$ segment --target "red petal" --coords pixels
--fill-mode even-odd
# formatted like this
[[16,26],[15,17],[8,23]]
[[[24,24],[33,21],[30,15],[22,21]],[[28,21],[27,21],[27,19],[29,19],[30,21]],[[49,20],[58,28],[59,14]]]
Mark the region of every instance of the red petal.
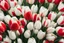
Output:
[[54,0],[46,0],[50,3]]
[[51,14],[49,14],[48,17],[48,19],[52,20],[51,19]]
[[45,3],[45,0],[39,0],[39,3]]
[[62,1],[60,0],[56,0],[53,2],[57,5]]
[[64,8],[63,8],[59,11],[64,12]]

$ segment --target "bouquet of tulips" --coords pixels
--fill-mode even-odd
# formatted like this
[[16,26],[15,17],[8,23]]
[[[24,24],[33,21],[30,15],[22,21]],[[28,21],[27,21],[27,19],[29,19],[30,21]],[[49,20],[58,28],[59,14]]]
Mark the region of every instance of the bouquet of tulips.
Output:
[[64,43],[64,0],[0,0],[0,43]]

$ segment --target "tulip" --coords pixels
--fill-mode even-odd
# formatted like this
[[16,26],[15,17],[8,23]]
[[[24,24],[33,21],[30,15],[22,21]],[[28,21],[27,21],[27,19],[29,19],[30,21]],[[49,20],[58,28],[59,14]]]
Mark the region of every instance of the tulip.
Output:
[[0,21],[0,33],[1,33],[5,32],[6,28],[6,24],[5,26],[4,22]]
[[10,7],[15,7],[17,5],[17,1],[15,0],[9,0]]
[[50,20],[46,17],[44,17],[42,21],[42,25],[45,27],[50,27],[51,20]]
[[19,29],[20,25],[20,23],[19,21],[16,17],[12,17],[10,21],[9,20],[9,24],[10,30],[11,30],[15,31]]
[[41,16],[38,14],[34,13],[33,16],[33,17],[32,21],[35,22],[39,20],[41,20]]
[[3,39],[4,42],[2,43],[12,43],[11,39],[7,36]]
[[43,43],[49,43],[49,41],[48,40],[44,40]]
[[18,4],[21,5],[23,2],[23,0],[18,0]]
[[36,43],[36,40],[33,38],[29,38],[27,43]]
[[60,16],[57,21],[58,24],[60,25],[64,25],[64,16]]
[[52,27],[48,27],[47,29],[47,33],[53,33],[55,30],[56,29]]
[[42,4],[45,3],[45,0],[38,0],[38,2]]
[[35,29],[33,29],[33,31],[36,35],[37,34],[39,30]]
[[26,38],[28,38],[32,35],[31,34],[30,30],[26,30],[24,34],[25,39]]
[[4,15],[3,11],[0,10],[0,21],[3,21],[4,19]]
[[61,1],[58,6],[58,10],[61,12],[64,12],[64,5]]
[[17,40],[18,43],[22,43],[22,41],[19,37]]
[[0,3],[0,7],[3,11],[7,11],[10,7],[8,2],[4,0],[2,0]]
[[60,0],[54,0],[54,3],[57,5],[62,1]]
[[43,15],[41,16],[46,16],[48,12],[48,11],[49,10],[44,7],[42,5],[39,11],[39,14]]
[[38,10],[38,6],[36,5],[32,5],[31,7],[31,11],[34,13],[36,13]]
[[53,41],[58,37],[52,33],[48,33],[46,37],[47,40],[49,41]]
[[51,3],[55,1],[53,0],[47,0],[47,2]]
[[41,25],[42,26],[40,21],[36,21],[34,25],[35,29],[39,29],[37,30],[41,29]]
[[5,23],[9,24],[10,19],[11,19],[10,15],[6,15],[4,18]]
[[64,43],[64,39],[60,39],[58,43]]
[[26,26],[27,22],[28,21],[24,18],[20,18],[19,20],[23,26]]
[[53,20],[56,18],[57,14],[58,13],[52,12],[51,11],[48,15],[48,19]]
[[56,30],[56,32],[59,36],[64,37],[64,27],[57,27]]
[[1,34],[0,36],[0,40],[1,42],[3,38]]
[[41,30],[40,30],[37,35],[38,39],[43,39],[45,36],[45,32],[44,32]]
[[30,4],[34,4],[35,0],[26,0],[26,2]]
[[16,35],[15,32],[10,30],[10,32],[8,29],[7,33],[8,31],[9,37],[11,40],[15,40],[16,39]]

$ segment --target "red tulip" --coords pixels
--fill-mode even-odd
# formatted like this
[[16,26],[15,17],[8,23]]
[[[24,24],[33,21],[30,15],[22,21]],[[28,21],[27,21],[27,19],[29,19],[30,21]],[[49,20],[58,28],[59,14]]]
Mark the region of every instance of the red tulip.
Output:
[[42,4],[45,3],[45,0],[38,0],[38,2]]

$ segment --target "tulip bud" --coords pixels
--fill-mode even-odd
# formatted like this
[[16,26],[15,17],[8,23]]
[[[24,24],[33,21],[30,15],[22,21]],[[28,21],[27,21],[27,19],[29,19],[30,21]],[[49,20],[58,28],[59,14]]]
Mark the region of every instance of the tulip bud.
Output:
[[35,0],[26,0],[26,2],[28,2],[30,4],[34,4]]
[[64,27],[57,27],[56,30],[56,32],[59,36],[64,37]]
[[0,36],[0,40],[1,42],[3,38],[1,34]]
[[51,27],[50,26],[47,30],[47,33],[53,33],[55,30],[55,28]]
[[58,6],[58,10],[61,12],[64,12],[64,5],[61,1]]
[[11,38],[10,40],[8,36],[7,36],[3,39],[4,43],[12,43]]
[[46,37],[47,40],[49,41],[53,41],[58,37],[52,33],[48,33]]
[[38,32],[38,30],[37,29],[33,29],[33,31],[36,35]]
[[18,4],[21,5],[23,2],[23,0],[18,0]]
[[64,25],[64,16],[60,16],[57,21],[58,24],[60,25]]
[[30,11],[26,12],[25,11],[24,18],[27,20],[32,20],[32,12]]
[[27,43],[36,43],[36,40],[33,38],[29,38]]
[[5,26],[4,22],[0,21],[0,33],[1,33],[5,32],[6,28],[6,24]]
[[64,39],[59,39],[61,40],[57,43],[64,43]]
[[26,26],[27,22],[28,21],[24,18],[20,18],[19,20],[23,26]]
[[10,30],[10,32],[8,29],[7,33],[8,31],[9,37],[11,40],[15,40],[16,39],[16,35],[15,32]]
[[41,25],[42,26],[40,21],[36,21],[34,25],[35,29],[39,29],[37,30],[41,29]]
[[10,30],[11,30],[15,31],[19,29],[20,25],[20,24],[19,20],[15,17],[14,18],[13,16],[9,22]]
[[31,34],[30,30],[26,30],[24,34],[24,36],[25,38],[29,38]]
[[38,0],[38,2],[42,4],[45,3],[45,0]]
[[38,14],[33,14],[33,22],[35,22],[39,20],[41,20],[41,16]]
[[43,15],[41,16],[46,16],[48,12],[48,11],[49,10],[44,7],[42,5],[39,11],[39,14]]
[[10,7],[15,7],[17,5],[17,1],[15,0],[9,0]]
[[22,43],[22,41],[19,37],[17,40],[18,43]]
[[38,39],[43,39],[45,36],[45,32],[42,32],[42,30],[40,30],[37,35]]
[[48,10],[52,10],[54,6],[54,3],[50,3],[48,9]]
[[4,17],[4,15],[3,11],[0,10],[0,21],[3,21]]
[[47,19],[49,18],[44,17],[42,21],[42,25],[45,27],[50,27],[51,20]]
[[43,43],[49,43],[49,41],[48,40],[44,40]]
[[38,10],[38,6],[36,5],[32,5],[31,7],[31,11],[34,13],[36,13]]
[[8,2],[4,0],[2,0],[0,3],[0,7],[3,11],[7,11],[10,7]]
[[53,0],[47,0],[47,2],[51,3],[55,1]]
[[6,15],[4,18],[5,23],[9,24],[10,19],[11,19],[10,15]]
[[48,15],[48,19],[53,20],[56,18],[57,14],[58,13],[52,12],[51,11]]
[[54,3],[57,5],[62,1],[60,0],[54,0]]

